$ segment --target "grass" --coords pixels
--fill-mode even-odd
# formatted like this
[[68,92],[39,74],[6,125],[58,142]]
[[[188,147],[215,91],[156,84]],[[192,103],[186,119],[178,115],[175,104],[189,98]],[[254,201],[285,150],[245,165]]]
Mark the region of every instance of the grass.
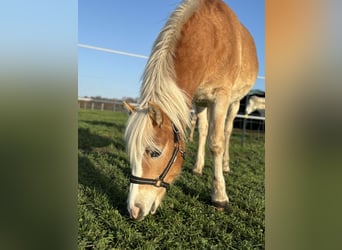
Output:
[[128,115],[124,113],[116,113],[108,111],[90,111],[80,110],[79,115],[79,148],[78,152],[79,164],[78,207],[79,214],[78,221],[79,226],[78,241],[78,249],[264,249],[264,215],[265,211],[264,202],[264,137],[251,133],[246,135],[244,148],[241,144],[241,134],[235,130],[231,141],[231,166],[232,173],[226,176],[227,191],[230,201],[229,209],[223,212],[217,211],[211,204],[211,199],[212,162],[208,152],[202,177],[192,175],[191,171],[195,161],[197,133],[193,143],[187,144],[187,155],[181,175],[170,189],[155,215],[146,217],[143,221],[136,222],[130,219],[126,207],[129,183],[128,177],[130,172],[129,161],[125,151],[123,136]]

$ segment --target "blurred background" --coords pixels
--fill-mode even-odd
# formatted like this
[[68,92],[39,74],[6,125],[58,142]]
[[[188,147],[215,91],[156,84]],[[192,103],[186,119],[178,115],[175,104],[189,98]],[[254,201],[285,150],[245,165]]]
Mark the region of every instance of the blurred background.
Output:
[[[1,65],[0,69],[1,153],[1,205],[0,244],[3,249],[77,249],[77,106],[78,90],[78,5],[78,1],[23,1],[13,0],[3,4],[0,10],[0,28],[2,32],[0,44]],[[291,1],[265,1],[266,16],[265,87],[268,97],[266,132],[266,249],[340,249],[342,219],[340,214],[342,210],[341,153],[341,117],[339,109],[341,105],[341,31],[340,1]]]

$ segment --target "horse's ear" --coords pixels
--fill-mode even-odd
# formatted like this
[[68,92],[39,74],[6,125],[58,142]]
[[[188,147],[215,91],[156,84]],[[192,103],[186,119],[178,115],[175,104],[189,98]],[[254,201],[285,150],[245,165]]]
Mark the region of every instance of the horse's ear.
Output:
[[154,124],[159,126],[160,127],[162,126],[163,120],[163,112],[157,103],[149,102],[148,105],[148,112],[151,119]]
[[124,100],[123,105],[127,110],[128,110],[129,114],[133,113],[135,110],[134,106],[131,105],[125,101]]

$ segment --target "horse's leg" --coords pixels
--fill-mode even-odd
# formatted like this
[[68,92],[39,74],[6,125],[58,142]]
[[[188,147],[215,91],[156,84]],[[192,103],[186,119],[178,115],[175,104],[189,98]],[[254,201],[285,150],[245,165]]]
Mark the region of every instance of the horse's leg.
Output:
[[201,175],[203,170],[205,154],[205,150],[206,140],[208,132],[207,108],[205,107],[197,107],[196,109],[198,124],[199,139],[198,146],[197,157],[195,165],[193,169],[193,173],[199,175]]
[[191,128],[190,132],[189,141],[192,142],[193,140],[193,136],[196,125],[197,119],[197,115],[195,114],[194,113],[191,119]]
[[211,152],[213,156],[214,169],[212,198],[212,202],[217,208],[222,209],[228,205],[229,200],[226,191],[226,187],[224,178],[222,165],[223,161],[224,146],[224,134],[225,120],[229,104],[229,99],[225,93],[221,95],[217,95],[214,103],[210,104],[209,109],[210,116],[209,129],[209,147]]
[[240,102],[238,100],[230,105],[226,119],[225,126],[225,148],[223,160],[223,171],[224,173],[228,173],[230,172],[229,161],[229,147],[231,134],[233,129],[233,125],[234,119],[235,117],[238,112],[240,106]]

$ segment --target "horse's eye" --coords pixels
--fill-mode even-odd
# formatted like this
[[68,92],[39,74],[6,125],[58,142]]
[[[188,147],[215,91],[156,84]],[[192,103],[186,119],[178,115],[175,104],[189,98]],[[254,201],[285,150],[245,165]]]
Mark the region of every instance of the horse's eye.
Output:
[[162,154],[161,153],[160,151],[151,151],[149,152],[151,157],[154,158],[158,157]]

